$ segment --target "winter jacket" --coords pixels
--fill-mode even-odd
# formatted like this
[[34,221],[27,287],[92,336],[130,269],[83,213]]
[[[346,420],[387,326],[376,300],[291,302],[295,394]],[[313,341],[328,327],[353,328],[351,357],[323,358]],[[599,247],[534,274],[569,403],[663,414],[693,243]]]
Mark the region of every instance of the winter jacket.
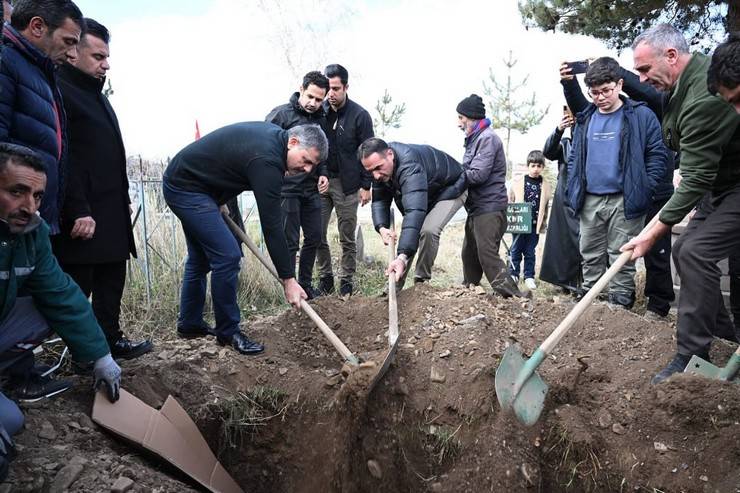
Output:
[[66,160],[66,141],[65,114],[56,80],[55,67],[52,60],[35,47],[13,28],[6,24],[4,28],[2,59],[0,66],[0,142],[8,142],[29,147],[38,153],[46,166],[47,184],[40,212],[49,225],[53,235],[59,232],[59,216],[63,198],[64,182],[64,164]]
[[[59,70],[59,83],[64,99],[64,105],[68,120],[69,154],[67,188],[62,210],[61,233],[52,238],[53,253],[62,264],[96,264],[125,261],[136,252],[130,216],[126,156],[120,130],[116,116],[107,98],[102,92],[105,81],[91,76],[66,63]],[[76,219],[90,215],[96,223],[94,236],[89,240],[71,239],[70,233]]]
[[181,191],[198,193],[210,196],[218,205],[222,205],[245,190],[253,191],[257,206],[262,229],[270,256],[281,279],[293,278],[295,269],[291,264],[287,243],[282,223],[281,194],[282,182],[286,169],[288,132],[275,125],[264,122],[242,122],[220,128],[191,143],[175,155],[165,171],[163,181],[168,185]]
[[486,127],[473,133],[465,139],[465,151],[462,164],[468,185],[468,195],[465,206],[469,215],[473,216],[491,212],[505,210],[507,205],[506,180],[506,158],[501,140],[490,126]]
[[[631,72],[621,69],[624,82],[623,91],[634,101],[644,102],[653,111],[660,122],[662,118],[664,99],[663,94],[647,84],[640,83],[638,76]],[[674,171],[677,167],[677,156],[670,149],[665,148],[667,164],[664,174],[657,183],[653,193],[653,202],[662,202],[671,196],[674,190],[673,183]],[[590,104],[582,92],[577,81],[573,79],[568,81],[561,81],[567,103],[572,112],[577,113],[585,110]]]
[[327,121],[327,135],[329,142],[328,172],[330,178],[340,178],[344,195],[350,195],[357,192],[360,188],[370,190],[372,177],[363,167],[357,156],[357,150],[361,143],[374,135],[372,119],[367,111],[358,104],[347,98],[345,104],[335,112],[326,100],[324,105]]
[[660,221],[670,226],[680,222],[708,191],[720,194],[740,184],[740,117],[729,104],[708,92],[706,76],[710,58],[702,54],[694,54],[670,94],[670,98],[664,111],[662,124],[663,136],[669,148],[680,153],[681,182],[660,215]]
[[[549,203],[552,197],[552,186],[543,178],[541,188],[540,198],[536,228],[531,232],[539,234],[544,233],[547,227],[548,209]],[[513,181],[509,196],[510,202],[520,203],[525,202],[525,197],[524,184],[525,180],[524,176],[520,176]]]
[[[660,126],[654,113],[643,103],[623,98],[623,119],[619,151],[625,219],[635,219],[645,214],[653,201],[653,195],[657,183],[665,175],[668,164],[668,155],[663,144],[660,133]],[[568,159],[568,181],[566,199],[576,214],[580,212],[586,195],[586,160],[588,143],[587,136],[589,122],[597,107],[591,103],[586,109],[576,115],[576,123],[573,133],[573,146]]]
[[[266,116],[265,121],[277,125],[286,130],[298,125],[311,124],[319,125],[326,133],[326,119],[323,107],[319,108],[315,113],[309,113],[298,103],[299,93],[295,92],[291,97],[288,103],[276,107]],[[327,162],[322,162],[309,173],[304,173],[284,178],[282,192],[282,197],[290,197],[318,195],[318,176],[328,176]]]
[[52,253],[49,238],[49,227],[35,214],[23,233],[11,234],[6,223],[0,220],[0,299],[2,303],[0,310],[0,320],[5,320],[15,304],[19,292],[32,297],[35,306],[44,317],[52,329],[63,339],[71,351],[74,359],[80,362],[94,361],[110,352],[105,337],[94,316],[90,304],[78,286],[61,269]]
[[391,179],[387,182],[374,181],[372,187],[372,218],[376,232],[382,227],[388,228],[390,224],[390,207],[393,200],[404,217],[397,250],[399,254],[404,253],[411,257],[417,250],[421,228],[428,212],[440,201],[455,199],[466,191],[466,177],[461,165],[447,154],[427,145],[416,145],[393,142],[388,144],[394,153],[394,166]]

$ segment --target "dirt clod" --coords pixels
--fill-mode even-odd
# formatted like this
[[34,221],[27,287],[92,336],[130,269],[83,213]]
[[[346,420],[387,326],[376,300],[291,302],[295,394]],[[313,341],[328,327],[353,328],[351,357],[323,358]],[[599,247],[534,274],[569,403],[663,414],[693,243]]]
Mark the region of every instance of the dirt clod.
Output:
[[367,466],[368,470],[372,476],[376,479],[382,479],[383,473],[382,475],[382,470],[378,462],[374,460],[367,460]]

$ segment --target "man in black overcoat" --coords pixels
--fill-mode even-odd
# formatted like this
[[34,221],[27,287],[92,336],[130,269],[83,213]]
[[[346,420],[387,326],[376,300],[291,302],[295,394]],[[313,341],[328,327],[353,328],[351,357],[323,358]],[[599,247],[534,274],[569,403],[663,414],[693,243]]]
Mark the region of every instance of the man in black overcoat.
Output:
[[62,233],[53,238],[53,250],[64,271],[70,275],[88,297],[92,294],[92,302],[94,313],[104,331],[114,358],[132,359],[151,351],[153,346],[149,340],[132,341],[124,335],[119,322],[120,308],[125,282],[127,259],[136,253],[131,221],[125,151],[116,116],[106,96],[102,92],[108,65],[110,34],[106,28],[92,19],[86,19],[88,29],[81,39],[78,49],[78,57],[59,69],[60,87],[68,120],[69,136],[69,175],[62,210]]

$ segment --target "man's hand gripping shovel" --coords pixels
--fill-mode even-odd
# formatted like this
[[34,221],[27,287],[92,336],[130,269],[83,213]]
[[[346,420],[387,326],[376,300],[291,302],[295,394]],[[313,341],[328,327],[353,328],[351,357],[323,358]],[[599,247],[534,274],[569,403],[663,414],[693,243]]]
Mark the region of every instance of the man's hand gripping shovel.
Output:
[[[312,320],[323,334],[342,357],[344,361],[353,367],[359,366],[359,359],[354,355],[305,300],[301,300],[301,308]],[[234,233],[248,248],[274,277],[279,281],[280,279],[273,265],[267,259],[248,235],[240,228],[234,222],[226,213],[222,214],[225,221]]]
[[[603,290],[618,271],[631,259],[632,251],[624,251],[589,291],[582,298],[566,317],[540,346],[528,360],[524,358],[520,349],[514,345],[507,348],[495,375],[495,389],[499,403],[504,410],[512,410],[520,422],[528,426],[535,424],[542,413],[548,386],[535,371],[577,320]],[[642,230],[641,235],[651,229],[658,222],[659,212]]]

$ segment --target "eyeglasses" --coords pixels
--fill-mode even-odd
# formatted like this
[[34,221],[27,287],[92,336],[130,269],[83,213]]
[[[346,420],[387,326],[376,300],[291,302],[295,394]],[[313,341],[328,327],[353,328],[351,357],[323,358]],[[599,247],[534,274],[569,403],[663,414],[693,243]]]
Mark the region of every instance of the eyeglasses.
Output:
[[601,90],[597,90],[589,89],[588,93],[593,99],[597,99],[599,96],[610,97],[616,88],[616,83],[615,86],[610,88],[606,88]]

